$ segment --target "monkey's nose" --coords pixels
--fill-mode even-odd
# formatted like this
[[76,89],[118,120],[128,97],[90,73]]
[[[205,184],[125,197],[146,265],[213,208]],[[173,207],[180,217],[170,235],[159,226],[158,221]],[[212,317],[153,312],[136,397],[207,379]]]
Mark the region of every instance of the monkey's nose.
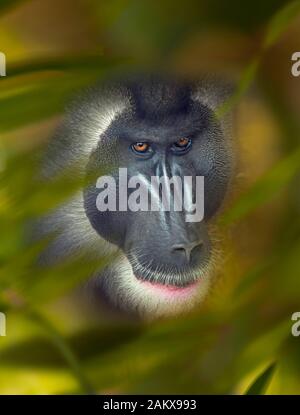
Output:
[[172,246],[172,251],[174,254],[178,254],[182,257],[189,263],[191,258],[191,254],[196,252],[196,251],[200,249],[203,244],[203,242],[199,240],[189,243],[177,244]]

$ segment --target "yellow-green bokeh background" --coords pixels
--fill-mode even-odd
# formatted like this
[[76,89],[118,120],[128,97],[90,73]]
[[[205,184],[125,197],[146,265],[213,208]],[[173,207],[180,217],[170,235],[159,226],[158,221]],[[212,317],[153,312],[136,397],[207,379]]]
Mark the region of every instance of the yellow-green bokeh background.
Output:
[[[252,393],[300,393],[300,339],[291,335],[291,314],[300,310],[300,197],[299,180],[300,158],[300,79],[291,76],[291,55],[300,49],[300,1],[288,2],[280,0],[223,1],[121,0],[0,0],[0,50],[7,56],[7,77],[0,79],[0,310],[7,314],[7,337],[0,337],[0,394],[113,393],[245,393],[252,384]],[[237,175],[232,196],[220,222],[224,251],[224,261],[218,272],[218,279],[209,298],[191,314],[153,323],[122,321],[104,312],[96,315],[72,300],[71,291],[86,278],[86,268],[70,263],[41,272],[34,265],[40,246],[27,247],[23,239],[24,224],[68,196],[67,186],[59,182],[42,189],[35,188],[32,161],[39,145],[51,137],[66,104],[75,92],[115,70],[160,68],[194,77],[206,72],[229,76],[236,81],[236,91],[229,105],[236,115]]]

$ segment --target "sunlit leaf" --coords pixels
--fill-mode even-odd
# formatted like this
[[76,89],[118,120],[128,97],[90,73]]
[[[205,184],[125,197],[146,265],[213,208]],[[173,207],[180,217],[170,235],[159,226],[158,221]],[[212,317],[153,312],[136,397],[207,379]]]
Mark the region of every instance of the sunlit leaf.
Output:
[[246,393],[246,395],[260,395],[264,394],[273,375],[274,371],[276,367],[276,363],[272,363],[271,365],[266,368],[264,372],[257,377],[249,388]]

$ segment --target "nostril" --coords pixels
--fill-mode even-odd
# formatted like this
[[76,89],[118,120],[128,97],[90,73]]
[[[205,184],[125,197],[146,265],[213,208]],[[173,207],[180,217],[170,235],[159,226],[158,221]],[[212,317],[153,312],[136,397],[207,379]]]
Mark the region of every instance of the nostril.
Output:
[[193,241],[195,242],[182,244],[173,245],[172,250],[173,253],[178,253],[182,255],[184,255],[188,262],[190,262],[190,259],[192,251],[196,248],[202,247],[203,243],[202,241]]
[[185,247],[182,243],[182,245],[178,244],[179,245],[174,245],[172,248],[172,252],[184,253],[185,255]]

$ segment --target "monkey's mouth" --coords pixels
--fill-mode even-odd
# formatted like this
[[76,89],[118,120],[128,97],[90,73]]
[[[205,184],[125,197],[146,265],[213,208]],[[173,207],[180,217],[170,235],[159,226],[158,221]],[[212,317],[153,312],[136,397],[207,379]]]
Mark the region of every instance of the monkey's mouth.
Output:
[[179,300],[189,299],[199,292],[199,288],[205,277],[207,272],[207,264],[203,262],[200,266],[194,267],[187,267],[179,269],[168,265],[145,266],[145,265],[139,262],[138,258],[131,253],[128,258],[132,268],[133,274],[141,290],[147,291],[149,294],[161,297],[167,299],[175,298]]
[[142,279],[136,276],[137,279],[142,288],[152,292],[158,295],[166,297],[170,297],[185,298],[193,296],[198,289],[201,281],[201,279],[199,279],[183,286],[180,286],[172,284],[167,284],[155,281],[150,281]]

